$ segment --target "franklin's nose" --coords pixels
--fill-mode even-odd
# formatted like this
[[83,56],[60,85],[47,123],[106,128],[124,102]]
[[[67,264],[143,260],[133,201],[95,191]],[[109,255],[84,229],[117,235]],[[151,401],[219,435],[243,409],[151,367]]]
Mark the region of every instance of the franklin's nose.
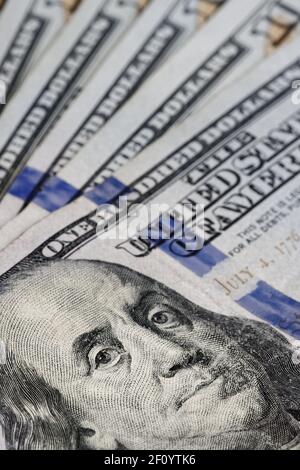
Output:
[[158,375],[165,378],[170,378],[175,376],[178,372],[191,366],[197,364],[201,367],[207,367],[211,361],[210,355],[206,352],[198,348],[193,349],[189,349],[169,339],[160,337],[155,333],[137,325],[128,325],[124,324],[118,330],[118,337],[126,349],[131,355],[132,359],[143,360],[150,365],[151,361],[153,370]]
[[159,364],[159,368],[161,376],[165,378],[170,378],[176,375],[180,371],[187,368],[197,364],[202,368],[205,368],[209,366],[211,362],[211,358],[209,354],[199,349],[188,351],[185,350],[179,346],[172,345],[172,347],[166,355],[162,355],[161,360]]
[[186,368],[190,366],[194,363],[194,358],[192,353],[185,351],[180,347],[176,348],[174,346],[164,355],[162,355],[158,365],[159,367],[160,375],[165,378],[171,378],[175,376],[179,371]]

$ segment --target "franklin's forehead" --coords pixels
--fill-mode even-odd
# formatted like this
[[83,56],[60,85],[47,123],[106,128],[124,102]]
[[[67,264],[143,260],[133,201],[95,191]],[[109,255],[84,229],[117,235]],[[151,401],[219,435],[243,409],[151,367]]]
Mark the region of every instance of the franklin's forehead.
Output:
[[[5,309],[11,318],[16,317],[22,322],[43,323],[45,327],[57,329],[60,324],[62,330],[70,329],[81,330],[95,327],[97,322],[107,322],[111,316],[125,315],[129,307],[135,304],[144,292],[153,288],[153,281],[122,267],[98,262],[78,261],[61,261],[35,268],[31,273],[21,279],[17,278],[13,280],[3,299],[7,306]],[[7,305],[13,305],[13,309]]]
[[82,298],[98,298],[110,296],[114,292],[114,297],[127,292],[130,287],[137,292],[150,285],[153,281],[120,266],[98,262],[80,261],[60,261],[36,268],[26,275],[11,282],[9,291],[11,291],[17,300],[20,293],[22,292],[22,301],[33,301],[48,298],[55,302],[63,300],[67,301],[77,297]]

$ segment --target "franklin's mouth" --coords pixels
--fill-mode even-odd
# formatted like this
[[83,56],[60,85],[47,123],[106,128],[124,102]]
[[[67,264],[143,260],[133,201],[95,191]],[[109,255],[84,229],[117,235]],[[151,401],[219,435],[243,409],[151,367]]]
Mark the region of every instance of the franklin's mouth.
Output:
[[256,385],[257,387],[257,378],[252,370],[246,369],[237,368],[232,371],[229,371],[223,375],[223,382],[220,391],[220,399],[226,399],[232,397]]
[[243,369],[240,367],[235,367],[237,368],[223,370],[218,373],[219,374],[213,373],[210,379],[200,381],[192,390],[178,400],[176,404],[177,411],[189,400],[195,396],[204,389],[209,387],[218,380],[223,379],[220,384],[219,395],[220,400],[225,400],[253,387],[257,386],[257,378],[255,372],[249,369]]
[[185,395],[179,400],[177,401],[176,405],[176,409],[179,410],[186,402],[192,398],[197,395],[198,392],[203,390],[203,389],[208,387],[216,381],[219,377],[212,377],[212,378],[205,381],[203,381],[199,384],[196,385],[194,389]]

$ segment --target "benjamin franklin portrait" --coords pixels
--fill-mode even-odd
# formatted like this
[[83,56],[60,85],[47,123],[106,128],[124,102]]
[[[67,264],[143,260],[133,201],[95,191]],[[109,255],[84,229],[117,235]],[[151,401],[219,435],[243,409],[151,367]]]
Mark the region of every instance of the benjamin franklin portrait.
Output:
[[0,366],[0,420],[8,449],[143,449],[151,450],[198,449],[282,449],[298,447],[300,434],[299,421],[300,388],[299,367],[292,362],[293,348],[285,338],[267,325],[262,323],[207,311],[156,281],[119,265],[100,262],[67,260],[38,265],[13,274],[1,283],[1,307],[0,338],[6,346],[6,362]]

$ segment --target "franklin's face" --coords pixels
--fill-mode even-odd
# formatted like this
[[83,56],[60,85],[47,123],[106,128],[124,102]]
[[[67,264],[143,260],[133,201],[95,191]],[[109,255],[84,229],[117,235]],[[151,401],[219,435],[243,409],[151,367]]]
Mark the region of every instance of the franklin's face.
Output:
[[69,261],[43,267],[27,279],[14,283],[13,292],[4,296],[6,303],[2,332],[0,336],[4,336],[13,352],[31,366],[53,387],[59,390],[79,427],[93,430],[85,436],[87,446],[97,448],[113,448],[118,443],[130,449],[170,449],[278,447],[291,440],[293,433],[273,388],[261,365],[225,336],[217,326],[213,315],[209,315],[172,291],[147,278],[123,268],[95,263]]

